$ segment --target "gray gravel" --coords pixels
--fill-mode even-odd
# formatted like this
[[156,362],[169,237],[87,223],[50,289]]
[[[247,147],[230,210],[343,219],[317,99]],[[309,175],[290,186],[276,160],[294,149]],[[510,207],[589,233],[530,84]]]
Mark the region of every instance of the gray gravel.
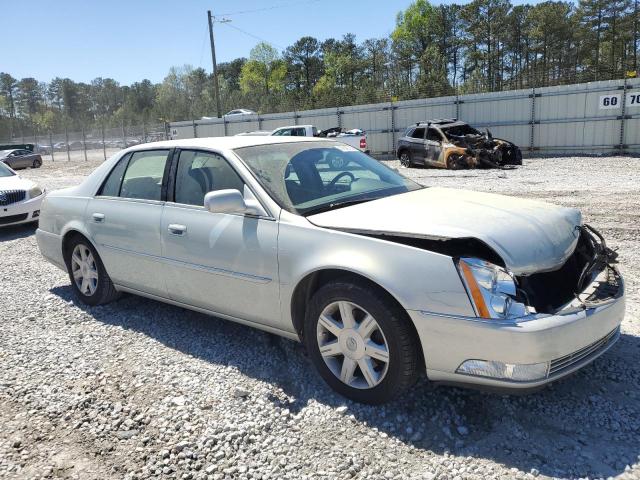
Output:
[[[32,226],[0,230],[0,478],[129,478],[231,479],[324,478],[401,479],[561,478],[600,477],[640,478],[640,299],[638,291],[640,280],[640,160],[621,157],[530,159],[519,170],[450,172],[421,169],[400,169],[424,184],[478,189],[542,199],[582,208],[587,221],[603,231],[612,246],[619,247],[628,293],[628,311],[618,345],[585,370],[534,395],[510,397],[431,385],[423,378],[407,397],[383,407],[367,407],[347,401],[324,386],[299,344],[228,322],[130,295],[108,306],[90,308],[75,302],[66,275],[39,257]],[[77,183],[98,161],[57,161],[23,173],[50,189]]]

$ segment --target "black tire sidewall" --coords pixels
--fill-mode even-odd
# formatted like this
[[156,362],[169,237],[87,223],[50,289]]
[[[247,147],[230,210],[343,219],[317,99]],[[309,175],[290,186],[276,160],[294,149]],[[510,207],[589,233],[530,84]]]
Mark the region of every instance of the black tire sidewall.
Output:
[[[105,291],[108,287],[107,283],[109,279],[103,264],[96,250],[90,242],[84,238],[76,237],[71,242],[65,256],[66,265],[72,288],[77,297],[84,303],[93,306],[101,304],[105,295]],[[72,272],[71,257],[74,250],[80,244],[85,246],[92,252],[98,273],[98,277],[97,288],[93,295],[84,295],[77,286]]]
[[[359,285],[350,283],[336,283],[324,286],[315,294],[310,303],[305,320],[304,338],[307,350],[312,361],[321,376],[329,386],[342,395],[357,402],[376,405],[389,401],[406,387],[403,383],[404,370],[407,361],[402,358],[403,349],[397,334],[398,323],[405,321],[393,304],[383,297],[380,298]],[[381,383],[370,389],[359,389],[346,385],[331,372],[320,353],[317,341],[317,322],[321,313],[328,304],[342,300],[357,304],[375,318],[383,333],[388,345],[390,360],[387,372]],[[414,355],[416,354],[414,344]]]

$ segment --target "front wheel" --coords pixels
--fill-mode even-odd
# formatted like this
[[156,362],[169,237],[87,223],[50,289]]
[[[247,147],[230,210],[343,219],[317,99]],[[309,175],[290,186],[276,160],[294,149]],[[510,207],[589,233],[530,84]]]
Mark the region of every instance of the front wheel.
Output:
[[83,237],[77,236],[71,240],[65,256],[67,267],[73,290],[83,303],[94,306],[108,303],[118,298],[120,294],[115,288],[97,252],[91,244]]
[[413,384],[417,377],[419,352],[415,334],[404,311],[400,308],[383,292],[378,292],[359,284],[346,281],[325,285],[313,297],[305,319],[304,337],[311,359],[322,377],[335,391],[355,401],[370,404],[380,404],[388,401],[400,394]]
[[32,168],[40,168],[42,164],[42,160],[40,159],[34,159],[33,161]]
[[462,169],[468,167],[462,156],[457,154],[452,154],[447,158],[446,165],[447,169],[453,170],[457,170]]

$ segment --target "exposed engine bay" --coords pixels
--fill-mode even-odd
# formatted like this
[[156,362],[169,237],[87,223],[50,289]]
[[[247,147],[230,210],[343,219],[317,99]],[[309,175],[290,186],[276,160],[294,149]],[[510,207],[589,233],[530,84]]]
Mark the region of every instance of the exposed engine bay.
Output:
[[462,136],[449,135],[448,138],[453,145],[465,149],[464,153],[451,153],[456,157],[455,166],[453,161],[448,162],[453,169],[472,168],[501,168],[507,165],[520,165],[522,161],[520,150],[514,145],[508,142],[502,140],[494,139],[488,134],[469,134]]
[[[585,308],[622,295],[622,285],[620,276],[613,265],[617,263],[617,253],[609,248],[601,234],[588,225],[577,227],[579,237],[577,245],[573,253],[563,265],[552,271],[543,272],[515,277],[517,287],[515,300],[529,306],[537,313],[553,314],[574,300],[578,300]],[[503,261],[495,251],[483,242],[474,238],[438,240],[382,234],[376,235],[366,234],[373,237],[440,253],[454,257],[473,256],[504,267]]]
[[502,168],[509,165],[522,165],[522,157],[520,149],[512,143],[505,140],[495,139],[488,129],[483,133],[463,122],[456,122],[449,125],[441,125],[442,133],[452,145],[464,151],[444,152],[449,157],[447,165],[450,169],[479,168]]

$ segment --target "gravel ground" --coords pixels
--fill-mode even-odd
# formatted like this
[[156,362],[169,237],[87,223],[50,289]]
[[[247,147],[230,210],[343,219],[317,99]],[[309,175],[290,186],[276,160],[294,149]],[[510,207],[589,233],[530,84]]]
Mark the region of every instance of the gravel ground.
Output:
[[[418,169],[400,170],[422,183],[497,192],[546,200],[583,209],[586,220],[603,231],[611,246],[618,247],[627,284],[628,308],[620,341],[612,350],[579,373],[540,392],[526,396],[505,396],[431,385],[423,378],[405,398],[379,408],[349,403],[325,387],[299,344],[235,324],[130,295],[108,306],[89,308],[75,301],[66,275],[39,257],[32,226],[0,230],[0,471],[3,478],[96,478],[268,479],[285,478],[444,479],[594,477],[640,478],[640,299],[637,288],[640,282],[640,160],[622,157],[527,159],[524,167],[510,171],[441,171]],[[100,155],[89,160],[46,162],[42,169],[22,172],[50,189],[78,183],[99,161]]]

